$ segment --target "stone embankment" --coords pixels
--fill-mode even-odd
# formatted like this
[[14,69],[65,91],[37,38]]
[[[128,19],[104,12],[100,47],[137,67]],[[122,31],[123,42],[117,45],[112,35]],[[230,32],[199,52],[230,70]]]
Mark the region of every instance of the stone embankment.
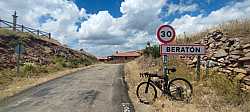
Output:
[[[86,59],[95,60],[95,57],[88,54],[84,51],[78,51],[56,44],[52,42],[46,41],[42,39],[35,38],[29,37],[23,37],[22,45],[24,48],[23,52],[24,51],[21,55],[21,61],[22,63],[26,62],[30,62],[35,63],[41,65],[47,65],[53,63],[53,59],[56,57],[62,57],[66,59]],[[9,68],[11,69],[16,67],[17,55],[15,52],[15,48],[17,40],[21,38],[17,36],[1,36],[0,34],[0,70],[3,69]]]
[[[220,31],[218,30],[211,33],[207,33],[209,34],[200,40],[200,41],[196,42],[196,44],[201,44],[206,46],[207,51],[207,55],[201,57],[204,67],[208,61],[209,63],[209,67],[214,70],[224,74],[227,74],[230,79],[235,78],[241,82],[243,91],[244,90],[250,90],[250,43],[244,42],[239,38],[235,37],[230,37],[226,35],[225,35]],[[191,65],[195,65],[197,62],[197,58],[194,58],[193,60],[188,63]],[[248,38],[250,37],[246,37],[244,38]]]

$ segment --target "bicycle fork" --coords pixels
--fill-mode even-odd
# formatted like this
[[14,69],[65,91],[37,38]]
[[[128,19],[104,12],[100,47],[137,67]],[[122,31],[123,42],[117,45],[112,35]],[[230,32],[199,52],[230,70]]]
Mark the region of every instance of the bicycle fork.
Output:
[[148,91],[150,80],[150,76],[148,79],[148,82],[146,86],[145,93],[148,93]]
[[169,80],[168,76],[164,76],[164,80],[163,89],[163,93],[168,94],[169,94],[168,88],[169,84]]

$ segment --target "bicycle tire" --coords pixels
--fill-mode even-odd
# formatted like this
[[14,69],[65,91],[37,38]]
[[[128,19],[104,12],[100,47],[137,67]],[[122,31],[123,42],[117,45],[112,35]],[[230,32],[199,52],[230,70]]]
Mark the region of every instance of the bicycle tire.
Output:
[[[154,85],[149,82],[142,82],[137,86],[136,95],[137,93],[137,97],[141,103],[148,104],[152,104],[155,100],[157,97],[157,91]],[[153,95],[154,93],[152,100],[150,101],[144,100],[139,93],[140,89],[144,86],[143,85],[147,86],[148,84],[149,88],[151,86],[153,88]],[[152,93],[151,91],[150,91],[147,92],[150,94]]]
[[[174,79],[169,82],[168,89],[169,94],[172,99],[180,101],[190,101],[193,93],[193,88],[190,82],[183,78],[176,78]],[[186,88],[182,86],[180,86],[180,85],[178,82],[179,85],[175,84],[177,82],[179,81],[186,84],[187,87]],[[189,90],[184,90],[187,88],[189,88]],[[185,92],[187,93],[184,93]]]

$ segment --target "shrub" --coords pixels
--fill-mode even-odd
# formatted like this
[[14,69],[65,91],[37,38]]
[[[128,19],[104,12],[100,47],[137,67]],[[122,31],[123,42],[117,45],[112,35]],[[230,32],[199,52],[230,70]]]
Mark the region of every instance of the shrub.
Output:
[[155,58],[157,58],[161,56],[160,53],[160,47],[158,45],[154,45],[151,47],[146,47],[143,52],[145,55],[146,56],[151,56]]
[[33,63],[24,63],[23,67],[22,65],[21,68],[21,76],[27,77],[31,77],[33,75],[37,75],[38,74],[38,70],[37,66]]
[[60,69],[67,66],[66,61],[63,57],[55,57],[52,61],[58,68],[59,69]]
[[92,64],[93,62],[92,63],[91,59],[85,58],[77,58],[69,60],[70,64],[69,68],[70,67],[75,68],[80,66],[81,65],[87,66]]

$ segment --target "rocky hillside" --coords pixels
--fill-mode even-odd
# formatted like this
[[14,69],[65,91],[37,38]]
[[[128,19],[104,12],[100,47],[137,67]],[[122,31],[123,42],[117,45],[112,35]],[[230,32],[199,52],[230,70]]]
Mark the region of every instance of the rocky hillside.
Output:
[[57,43],[38,38],[36,36],[26,33],[16,33],[8,30],[2,29],[0,29],[0,56],[1,54],[0,61],[0,70],[10,68],[10,69],[15,68],[17,56],[15,52],[15,47],[17,44],[17,40],[19,40],[22,44],[24,48],[24,51],[21,56],[21,61],[22,63],[27,62],[34,63],[38,65],[47,65],[52,64],[54,59],[58,57],[62,57],[66,60],[71,61],[81,60],[87,62],[84,64],[92,64],[90,63],[94,61],[97,59],[93,56],[85,53],[86,52],[73,50],[72,49],[65,47]]
[[[225,34],[221,31],[217,30],[207,34],[207,36],[206,36],[197,42],[195,43],[199,44],[206,45],[207,51],[207,55],[202,57],[203,66],[205,66],[205,63],[209,62],[209,67],[213,69],[215,71],[225,74],[231,79],[237,78],[241,83],[242,85],[242,89],[246,90],[246,89],[250,90],[250,41],[246,40],[250,37],[232,37],[226,34]],[[196,64],[197,60],[195,57],[190,64]],[[245,38],[243,39],[240,38]]]

